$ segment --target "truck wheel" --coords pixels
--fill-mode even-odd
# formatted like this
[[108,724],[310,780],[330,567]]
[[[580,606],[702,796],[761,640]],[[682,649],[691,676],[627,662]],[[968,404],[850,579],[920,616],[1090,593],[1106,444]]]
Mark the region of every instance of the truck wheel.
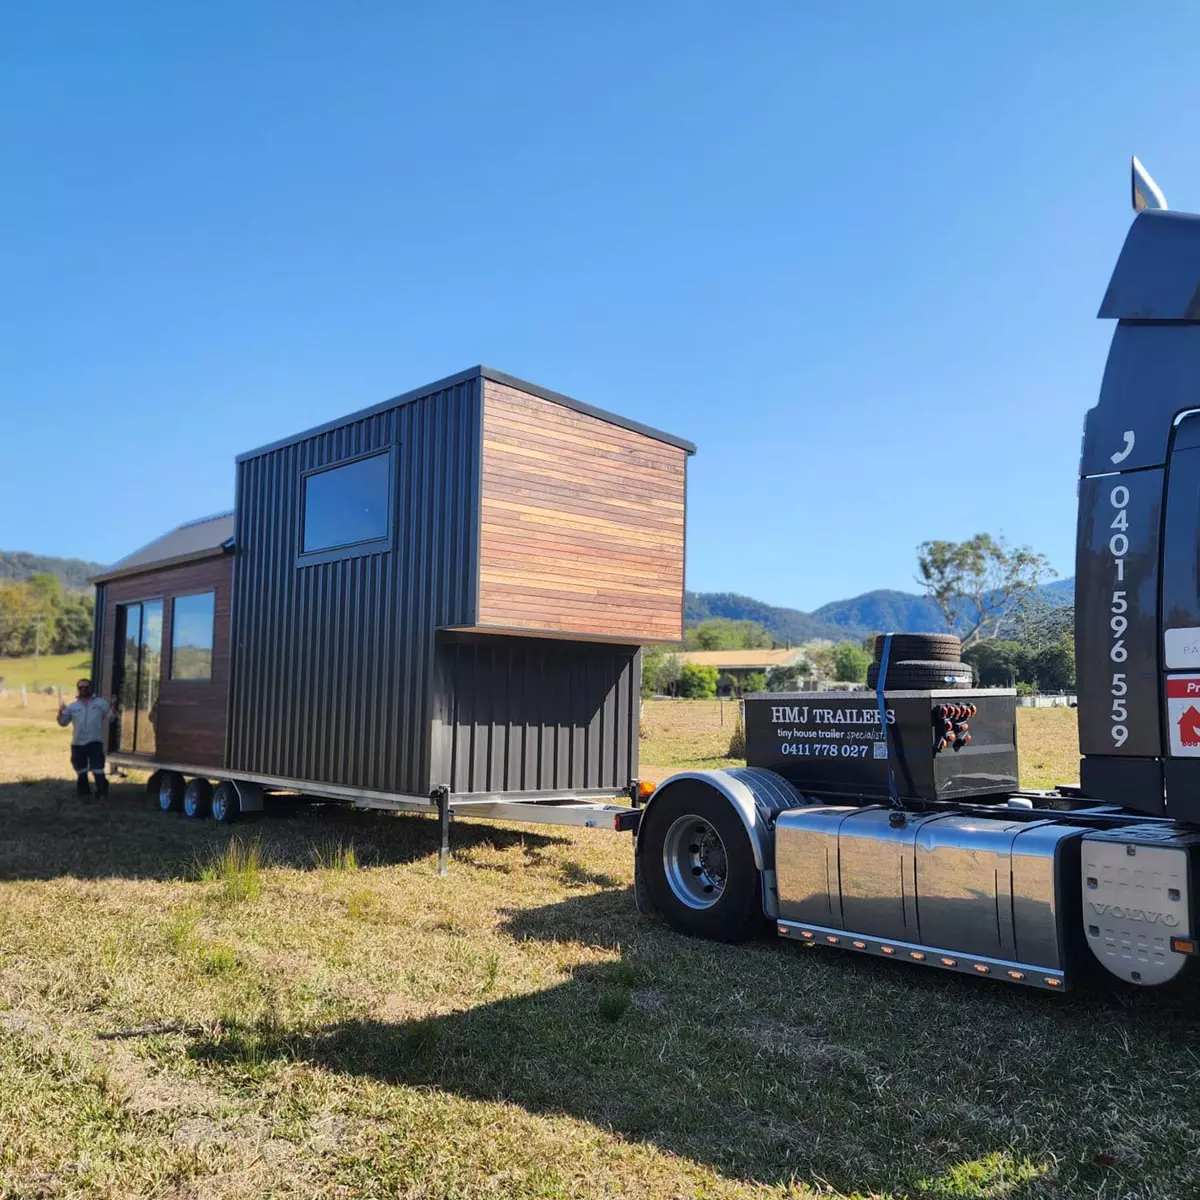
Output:
[[682,780],[666,788],[651,805],[637,847],[649,897],[655,909],[678,931],[722,941],[739,941],[751,936],[762,922],[760,881],[746,828],[728,800],[702,781]]
[[[962,644],[960,638],[954,635],[926,634],[893,634],[889,658],[892,667],[901,661],[919,660],[958,663],[961,658]],[[874,646],[874,662],[880,663],[884,638],[877,635]]]
[[[927,690],[953,688],[957,689],[970,688],[973,682],[973,670],[968,663],[918,660],[906,660],[895,662],[890,661],[885,686],[889,690]],[[867,678],[868,687],[875,689],[878,683],[879,664],[873,663],[868,667]]]
[[164,812],[178,812],[182,807],[185,785],[182,776],[175,772],[161,772],[158,788],[158,799],[160,810]]
[[211,802],[212,789],[208,779],[193,778],[187,783],[183,799],[183,811],[188,818],[201,819],[208,816]]
[[240,813],[240,798],[236,787],[231,781],[221,781],[211,795],[211,814],[216,822],[226,824],[234,822]]

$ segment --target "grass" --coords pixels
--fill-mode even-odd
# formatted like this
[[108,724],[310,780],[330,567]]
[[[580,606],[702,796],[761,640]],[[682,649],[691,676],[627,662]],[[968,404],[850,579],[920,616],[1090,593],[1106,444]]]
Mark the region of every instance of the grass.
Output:
[[92,663],[90,653],[77,653],[54,655],[41,655],[36,662],[34,656],[20,657],[0,657],[0,689],[19,689],[22,684],[31,689],[48,686],[61,687],[67,699],[74,698],[77,679],[91,675]]
[[[769,940],[729,947],[682,938],[634,913],[628,839],[613,834],[456,823],[450,877],[438,877],[435,822],[306,805],[229,830],[158,811],[137,781],[117,781],[106,804],[77,805],[70,793],[65,736],[38,707],[16,712],[0,703],[0,1197],[505,1197],[936,1198],[1183,1197],[1200,1194],[1200,1162],[1192,1152],[1200,1122],[1200,1045],[1195,994],[1082,992],[1057,997]],[[647,704],[648,754],[661,764],[709,759],[731,728],[711,706],[660,714]],[[1049,775],[1071,759],[1065,713],[1023,712],[1023,754]]]

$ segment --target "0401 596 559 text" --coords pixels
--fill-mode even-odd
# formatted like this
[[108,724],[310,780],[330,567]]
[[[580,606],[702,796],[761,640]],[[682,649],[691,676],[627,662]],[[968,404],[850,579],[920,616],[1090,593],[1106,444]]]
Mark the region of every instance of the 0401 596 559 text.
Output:
[[[1113,532],[1108,545],[1113,564],[1114,584],[1110,598],[1110,627],[1111,638],[1109,656],[1111,663],[1122,664],[1127,660],[1128,652],[1124,642],[1124,635],[1128,627],[1128,602],[1125,588],[1125,559],[1129,549],[1128,520],[1129,488],[1118,484],[1110,490],[1110,503],[1115,512],[1110,525]],[[1111,714],[1110,736],[1114,747],[1121,747],[1128,737],[1126,696],[1128,689],[1125,672],[1113,671],[1110,682]]]

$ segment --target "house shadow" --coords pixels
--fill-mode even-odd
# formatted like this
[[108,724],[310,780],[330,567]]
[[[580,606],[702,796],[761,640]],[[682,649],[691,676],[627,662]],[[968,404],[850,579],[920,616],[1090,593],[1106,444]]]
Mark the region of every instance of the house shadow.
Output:
[[[49,880],[60,877],[97,878],[177,879],[194,873],[196,862],[221,849],[233,837],[258,842],[264,864],[312,870],[336,848],[352,846],[361,867],[384,867],[437,857],[440,840],[437,820],[431,816],[364,811],[338,804],[268,797],[266,812],[247,816],[231,827],[160,811],[156,800],[140,785],[115,780],[106,799],[81,801],[74,796],[74,780],[40,779],[0,784],[0,880]],[[453,852],[519,847],[532,858],[561,838],[539,833],[456,820],[450,829]]]
[[[806,1185],[861,1194],[960,1195],[955,1175],[995,1156],[1028,1155],[1052,1174],[1066,1155],[1076,1175],[1114,1186],[1113,1170],[1079,1158],[1079,1125],[1064,1146],[1059,1117],[1078,1097],[1079,1081],[1110,1070],[1114,1052],[1142,1043],[1164,1054],[1198,1045],[1193,1016],[1198,995],[1054,995],[763,938],[738,947],[684,938],[634,914],[629,890],[613,890],[509,915],[504,928],[517,939],[620,949],[620,961],[578,966],[560,986],[476,1005],[468,1010],[406,1022],[364,1019],[306,1028],[230,1023],[192,1043],[189,1055],[220,1070],[276,1059],[312,1063],[337,1074],[410,1087],[432,1088],[481,1102],[516,1104],[532,1114],[575,1118],[755,1185]],[[1059,1073],[1029,1049],[1043,1045],[1062,1057],[1066,1043],[1073,1069]],[[1047,1195],[1045,1176],[1028,1184],[1012,1181],[1004,1196]],[[963,1095],[984,1073],[987,1110]],[[943,1049],[931,1055],[931,1025],[940,1032]]]

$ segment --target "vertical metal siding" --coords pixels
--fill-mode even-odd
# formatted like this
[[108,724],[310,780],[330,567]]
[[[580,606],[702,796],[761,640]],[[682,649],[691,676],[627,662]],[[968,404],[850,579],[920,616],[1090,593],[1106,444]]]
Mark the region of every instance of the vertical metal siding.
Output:
[[444,749],[433,760],[434,783],[447,783],[453,792],[552,791],[625,787],[637,774],[640,658],[638,647],[596,643],[580,643],[529,637],[443,635],[438,644],[440,702],[437,709],[449,735],[437,741]]
[[[389,791],[424,794],[430,786],[430,733],[436,627],[471,624],[475,618],[480,407],[479,379],[473,378],[241,461],[238,467],[228,768]],[[359,454],[395,447],[391,550],[315,564],[298,564],[302,472]]]

